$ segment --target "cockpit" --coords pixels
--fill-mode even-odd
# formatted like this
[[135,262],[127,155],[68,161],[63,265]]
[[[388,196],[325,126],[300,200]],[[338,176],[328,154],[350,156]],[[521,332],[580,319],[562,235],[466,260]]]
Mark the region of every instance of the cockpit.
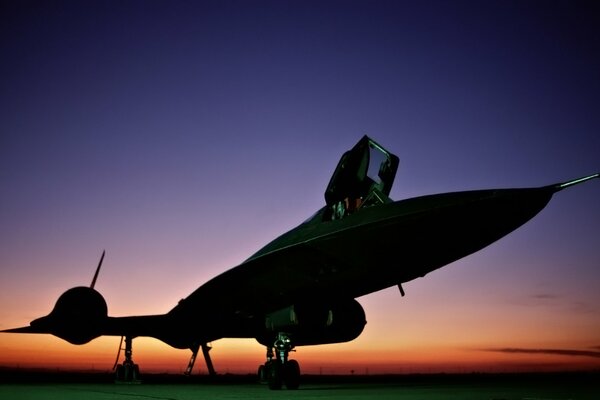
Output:
[[352,149],[343,154],[337,166],[325,192],[326,210],[323,216],[324,220],[334,220],[343,218],[364,208],[391,202],[389,195],[399,163],[398,157],[390,153],[366,135]]

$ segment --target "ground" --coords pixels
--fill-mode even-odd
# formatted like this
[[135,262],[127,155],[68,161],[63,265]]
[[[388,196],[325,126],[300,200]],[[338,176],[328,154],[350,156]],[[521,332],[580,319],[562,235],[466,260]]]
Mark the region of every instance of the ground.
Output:
[[514,400],[521,399],[558,400],[567,399],[578,400],[597,399],[600,393],[600,373],[570,374],[486,375],[475,374],[461,375],[359,376],[354,377],[326,376],[303,376],[303,383],[298,391],[271,391],[264,385],[255,383],[252,376],[222,376],[212,381],[205,377],[199,376],[186,380],[181,377],[150,375],[140,384],[114,384],[106,374],[11,374],[3,374],[0,385],[0,398],[17,400],[58,399],[66,400],[75,399],[97,400],[112,399],[163,399],[168,400],[209,399],[346,399],[357,400],[378,398],[378,400],[401,399],[437,400],[442,399],[489,400]]

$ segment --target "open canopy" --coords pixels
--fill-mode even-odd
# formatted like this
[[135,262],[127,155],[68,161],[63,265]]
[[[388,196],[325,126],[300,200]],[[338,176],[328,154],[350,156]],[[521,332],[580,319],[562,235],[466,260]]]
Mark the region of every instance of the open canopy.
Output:
[[389,152],[369,137],[365,135],[352,149],[343,154],[334,172],[325,192],[325,198],[328,208],[326,219],[339,219],[366,206],[389,202],[389,194],[398,168],[399,160],[397,156]]

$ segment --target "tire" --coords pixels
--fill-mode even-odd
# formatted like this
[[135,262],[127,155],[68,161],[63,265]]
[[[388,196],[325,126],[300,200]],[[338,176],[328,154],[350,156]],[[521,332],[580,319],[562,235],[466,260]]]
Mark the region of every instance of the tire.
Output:
[[267,378],[266,369],[265,365],[260,365],[258,368],[258,372],[257,372],[259,383],[267,383]]
[[121,382],[124,381],[125,376],[124,372],[124,368],[123,365],[119,364],[116,368],[115,378],[117,382]]
[[300,370],[299,363],[295,360],[290,360],[284,364],[284,379],[287,389],[292,390],[298,390],[300,383]]
[[134,381],[139,381],[140,379],[140,374],[139,365],[137,364],[133,364],[131,380]]
[[268,385],[271,390],[279,390],[282,388],[283,378],[283,369],[281,363],[278,361],[273,361],[266,366],[267,377],[267,381]]

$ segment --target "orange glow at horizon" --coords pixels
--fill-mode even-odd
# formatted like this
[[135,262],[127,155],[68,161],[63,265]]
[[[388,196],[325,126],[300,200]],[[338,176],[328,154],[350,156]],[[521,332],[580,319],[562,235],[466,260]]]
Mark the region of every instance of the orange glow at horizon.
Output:
[[[559,304],[524,306],[519,304],[493,307],[486,303],[495,301],[492,295],[480,297],[476,290],[456,293],[450,298],[439,295],[435,286],[452,279],[452,271],[441,270],[427,279],[405,285],[411,294],[401,299],[395,288],[384,290],[358,299],[365,309],[368,322],[362,334],[355,340],[347,343],[300,347],[289,356],[300,362],[302,372],[309,374],[345,374],[506,372],[600,370],[600,357],[576,356],[540,353],[512,353],[492,350],[510,348],[533,349],[568,349],[598,351],[597,333],[600,329],[600,321],[589,317],[587,312],[556,313]],[[115,363],[120,337],[100,337],[85,345],[75,346],[50,335],[0,334],[0,367],[109,371]],[[211,358],[218,373],[253,374],[265,360],[265,348],[252,339],[222,339],[212,343]],[[136,338],[133,343],[133,358],[142,371],[161,373],[183,373],[192,353],[188,350],[174,349],[158,340],[150,338]],[[24,325],[23,315],[10,308],[5,310],[4,328]],[[194,369],[194,374],[207,374],[207,368],[200,353]],[[395,312],[389,307],[381,308],[382,304],[394,305]],[[43,316],[45,310],[37,311]],[[485,301],[475,301],[477,297]]]
[[[289,356],[301,362],[302,373],[311,374],[375,374],[503,372],[538,372],[600,370],[600,360],[589,357],[573,357],[544,354],[508,354],[471,348],[452,348],[440,346],[403,348],[392,351],[370,349],[352,343],[301,347]],[[50,335],[3,335],[1,344],[0,367],[19,368],[38,368],[58,370],[84,370],[109,371],[114,363],[119,343],[118,337],[100,338],[82,346],[74,346]],[[256,372],[258,365],[264,363],[265,348],[252,339],[223,339],[212,343],[211,357],[218,373],[252,374]],[[174,349],[157,340],[148,338],[136,338],[134,342],[133,360],[139,364],[142,371],[157,373],[183,373],[191,355],[191,351]],[[208,374],[203,358],[200,354],[194,369],[194,374]],[[121,353],[120,362],[124,359]]]

